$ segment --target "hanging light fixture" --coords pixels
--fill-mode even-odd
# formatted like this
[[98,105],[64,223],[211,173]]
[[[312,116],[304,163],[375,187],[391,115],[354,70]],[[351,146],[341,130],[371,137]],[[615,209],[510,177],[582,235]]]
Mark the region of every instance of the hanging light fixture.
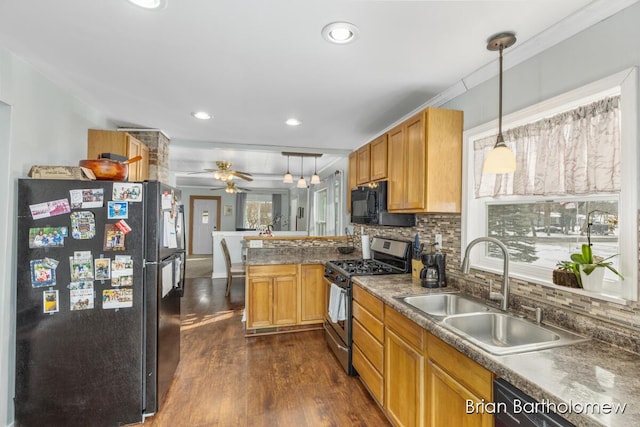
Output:
[[297,183],[297,188],[307,188],[307,184],[305,179],[303,176],[303,162],[304,156],[301,156],[301,174],[299,179]]
[[503,75],[503,50],[511,46],[516,42],[516,36],[512,33],[500,33],[490,39],[487,45],[487,50],[494,51],[499,50],[499,114],[498,118],[499,130],[496,142],[493,149],[484,160],[483,169],[483,173],[510,173],[515,171],[516,167],[516,162],[514,153],[506,146],[502,133],[502,97]]
[[317,156],[314,156],[314,173],[312,177],[311,178],[310,183],[315,185],[320,183],[320,178],[318,174],[317,173]]
[[291,173],[290,174],[289,163],[289,155],[287,155],[287,171],[283,178],[283,183],[287,183],[288,184],[293,183],[293,177]]

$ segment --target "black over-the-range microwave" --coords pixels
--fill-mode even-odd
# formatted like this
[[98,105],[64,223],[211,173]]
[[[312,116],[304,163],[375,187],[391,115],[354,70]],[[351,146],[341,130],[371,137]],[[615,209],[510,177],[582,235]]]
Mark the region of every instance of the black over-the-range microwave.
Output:
[[351,222],[358,224],[385,225],[386,226],[415,226],[415,214],[409,214],[389,213],[387,210],[387,181],[379,181],[375,187],[363,186],[351,190]]

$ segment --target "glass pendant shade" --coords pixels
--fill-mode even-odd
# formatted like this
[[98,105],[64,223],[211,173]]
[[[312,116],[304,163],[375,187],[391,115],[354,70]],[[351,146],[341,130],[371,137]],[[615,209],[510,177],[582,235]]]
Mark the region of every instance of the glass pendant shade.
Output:
[[311,177],[310,183],[313,184],[318,184],[320,183],[320,179],[319,175],[315,174]]
[[285,183],[289,184],[293,183],[293,177],[291,173],[289,171],[289,156],[287,156],[287,171],[283,178],[283,183]]
[[301,176],[298,181],[297,184],[297,188],[306,188],[307,186],[307,184],[305,178]]
[[492,173],[497,174],[514,172],[516,168],[516,161],[514,153],[503,143],[500,145],[496,144],[496,145],[484,160],[483,169],[483,173]]

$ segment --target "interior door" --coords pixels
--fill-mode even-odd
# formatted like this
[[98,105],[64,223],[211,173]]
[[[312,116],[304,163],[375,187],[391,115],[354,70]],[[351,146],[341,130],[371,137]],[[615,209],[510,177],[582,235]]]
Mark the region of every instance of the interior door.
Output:
[[220,197],[202,197],[192,196],[191,201],[190,232],[191,254],[212,255],[213,251],[213,247],[212,232],[218,230],[220,219]]

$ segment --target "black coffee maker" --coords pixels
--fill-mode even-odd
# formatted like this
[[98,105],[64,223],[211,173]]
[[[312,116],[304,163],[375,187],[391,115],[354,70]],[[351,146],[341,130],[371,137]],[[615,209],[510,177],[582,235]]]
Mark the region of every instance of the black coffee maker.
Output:
[[423,253],[421,258],[424,266],[421,271],[420,275],[422,287],[433,288],[446,287],[446,277],[445,273],[446,259],[446,254],[438,252],[434,253]]

